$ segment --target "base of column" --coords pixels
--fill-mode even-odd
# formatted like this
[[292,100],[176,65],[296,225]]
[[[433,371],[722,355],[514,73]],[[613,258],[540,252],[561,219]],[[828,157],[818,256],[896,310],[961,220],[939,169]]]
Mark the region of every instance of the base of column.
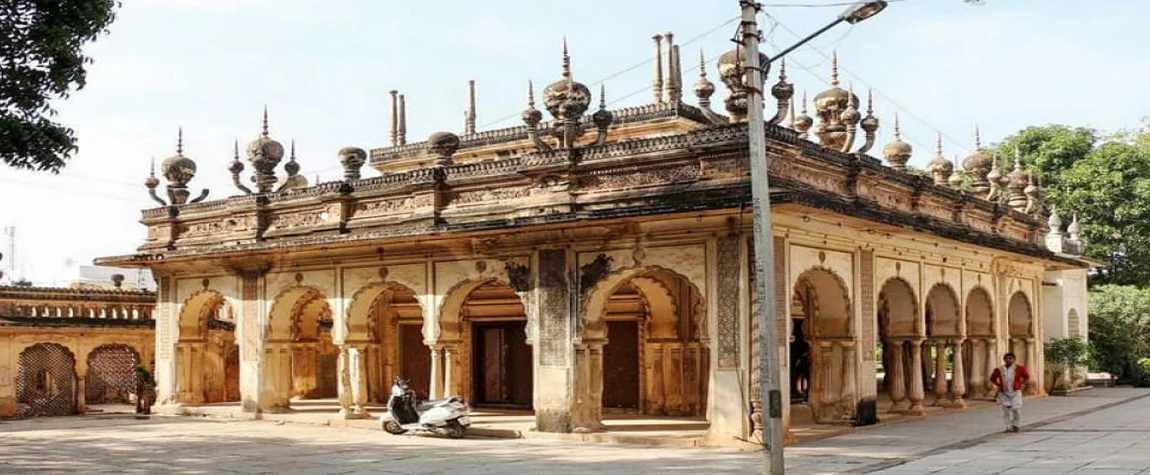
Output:
[[958,397],[951,400],[948,406],[952,408],[957,408],[962,409],[967,407],[967,403],[962,397]]
[[913,402],[910,406],[905,413],[909,415],[923,415],[925,412],[922,402]]
[[899,402],[893,402],[887,412],[892,413],[904,413],[908,411],[910,406],[910,403],[906,401],[901,401]]
[[365,410],[361,412],[351,408],[341,408],[339,412],[339,417],[343,419],[349,420],[358,419],[364,419],[370,417]]
[[545,409],[535,408],[535,431],[540,432],[561,433],[576,432],[583,433],[599,431],[603,429],[601,422],[594,420],[581,421],[577,425],[573,419],[571,411],[563,409]]

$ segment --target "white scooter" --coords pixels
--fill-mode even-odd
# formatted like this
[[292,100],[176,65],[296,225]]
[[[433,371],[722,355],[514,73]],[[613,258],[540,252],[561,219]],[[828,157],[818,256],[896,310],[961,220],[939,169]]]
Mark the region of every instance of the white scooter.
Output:
[[415,432],[422,431],[445,435],[454,439],[465,438],[467,428],[471,424],[469,406],[458,397],[417,403],[414,391],[410,389],[407,381],[397,377],[393,384],[390,397],[387,404],[387,412],[380,417],[382,429],[390,434],[399,435],[410,431]]

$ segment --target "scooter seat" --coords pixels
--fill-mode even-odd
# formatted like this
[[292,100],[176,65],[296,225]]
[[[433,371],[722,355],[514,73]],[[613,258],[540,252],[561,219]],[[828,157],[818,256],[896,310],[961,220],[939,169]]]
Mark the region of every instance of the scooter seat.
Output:
[[439,405],[450,402],[456,401],[459,399],[456,397],[434,400],[423,401],[419,402],[416,409],[420,412],[423,412],[432,408]]

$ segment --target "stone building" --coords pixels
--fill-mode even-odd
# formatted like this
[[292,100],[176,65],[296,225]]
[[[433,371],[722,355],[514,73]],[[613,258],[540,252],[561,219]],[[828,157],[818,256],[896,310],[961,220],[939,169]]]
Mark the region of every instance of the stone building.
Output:
[[150,364],[154,342],[152,312],[156,302],[155,292],[121,289],[20,287],[0,286],[0,418],[85,413],[89,404],[128,403],[136,391],[136,364]]
[[[181,148],[161,165],[167,199],[158,194],[155,174],[145,183],[159,207],[142,211],[147,238],[136,254],[98,259],[98,264],[150,268],[158,280],[156,366],[160,410],[208,402],[234,373],[220,346],[238,348],[239,397],[246,412],[287,411],[296,398],[336,395],[345,417],[366,417],[369,403],[385,401],[391,378],[404,375],[428,396],[462,395],[474,404],[532,409],[540,432],[601,430],[605,411],[705,417],[712,442],[749,438],[759,429],[757,350],[744,70],[736,50],[718,58],[718,76],[726,87],[723,115],[710,107],[714,86],[704,60],[692,89],[698,105],[686,103],[679,47],[669,34],[657,36],[653,102],[642,106],[608,111],[604,95],[575,80],[565,45],[559,79],[540,90],[541,112],[530,82],[521,127],[476,131],[473,87],[462,133],[438,132],[421,142],[406,141],[405,97],[393,91],[390,145],[369,150],[349,146],[338,152],[344,180],[309,184],[295,156],[270,135],[265,110],[263,133],[244,149],[253,174],[246,178],[238,144],[229,169],[240,194],[206,202],[207,189],[189,201],[196,164]],[[882,149],[887,164],[870,156],[879,124],[870,103],[839,86],[835,65],[831,88],[815,96],[811,118],[804,98],[794,114],[793,87],[783,75],[769,88],[777,104],[766,131],[773,213],[779,354],[791,411],[827,422],[849,420],[873,403],[885,411],[919,413],[929,404],[962,406],[965,399],[985,396],[987,373],[1007,350],[1037,370],[1030,393],[1042,392],[1043,331],[1076,315],[1080,332],[1086,328],[1085,262],[1074,230],[1064,235],[1056,216],[1043,216],[1042,191],[1019,166],[980,148],[959,170],[937,150],[928,177],[906,172],[912,146],[896,138]],[[362,175],[367,163],[379,176]]]

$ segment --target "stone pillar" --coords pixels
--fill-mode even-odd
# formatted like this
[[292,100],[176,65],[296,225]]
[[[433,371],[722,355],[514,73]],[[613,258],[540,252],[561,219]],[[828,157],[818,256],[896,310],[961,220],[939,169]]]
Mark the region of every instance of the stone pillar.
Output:
[[984,396],[986,392],[986,381],[989,375],[984,373],[985,364],[984,360],[985,356],[985,341],[981,339],[973,339],[971,342],[971,353],[972,357],[971,364],[971,373],[969,379],[969,389],[968,393],[971,398],[979,398]]
[[936,340],[934,343],[935,350],[934,361],[935,365],[934,374],[934,393],[936,397],[933,405],[944,405],[947,401],[947,396],[949,391],[946,373],[946,359],[947,353],[946,348],[946,344],[944,340]]
[[457,347],[453,345],[444,346],[443,353],[443,379],[444,397],[461,396],[456,388],[457,382],[456,357]]
[[339,376],[338,393],[338,400],[340,407],[339,415],[346,419],[351,419],[356,417],[353,409],[354,395],[352,376],[352,366],[353,364],[349,349],[346,345],[340,345],[340,350],[338,358],[338,372]]
[[366,357],[367,351],[365,347],[356,346],[349,349],[349,354],[352,366],[351,376],[352,386],[352,394],[355,416],[361,418],[369,416],[366,407],[368,400],[368,371]]
[[844,414],[854,414],[857,401],[857,380],[856,376],[858,368],[857,348],[854,341],[850,341],[841,343],[842,351],[842,359],[843,363],[841,376],[842,386],[840,392],[839,405]]
[[904,360],[903,342],[898,340],[893,340],[886,345],[889,355],[888,360],[890,364],[890,368],[885,368],[888,391],[888,395],[891,401],[891,405],[890,412],[905,412],[907,408],[904,404],[907,396],[906,391],[906,384]]
[[83,415],[87,413],[86,398],[86,371],[78,371],[76,374],[77,381],[76,382],[75,408],[76,414]]
[[966,393],[966,385],[963,360],[963,339],[960,338],[953,343],[953,375],[950,389],[952,405],[956,407],[966,407],[966,403],[963,399]]
[[[179,392],[178,386],[179,374],[176,349],[178,310],[175,300],[174,280],[170,277],[157,275],[157,306],[153,315],[155,322],[154,344],[155,358],[153,370],[156,382],[156,402],[158,406],[166,405],[170,406],[177,405]],[[74,317],[84,315],[84,309],[78,306],[74,311]],[[13,393],[13,412],[15,411],[15,401]],[[143,359],[144,364],[148,364],[149,359]],[[0,407],[0,415],[4,411]],[[0,382],[0,389],[4,386]]]
[[917,415],[923,414],[924,410],[923,403],[925,398],[922,365],[923,367],[922,352],[923,340],[919,339],[911,340],[911,365],[912,371],[909,372],[911,377],[908,395],[910,402],[910,406],[907,411],[908,414]]
[[[988,382],[990,376],[999,365],[1001,360],[997,353],[997,345],[996,341],[992,339],[985,340],[986,346],[985,350],[986,354],[986,368],[985,373]],[[996,389],[990,389],[988,386],[987,391],[989,397],[994,398],[996,395]]]
[[439,399],[443,397],[443,370],[442,345],[434,345],[430,347],[431,359],[429,390],[429,399]]
[[[532,314],[529,323],[536,326],[536,341],[533,347],[535,377],[534,406],[537,430],[541,432],[570,432],[575,426],[593,430],[598,428],[599,421],[590,419],[574,420],[579,395],[572,393],[580,384],[573,380],[580,369],[578,363],[591,364],[595,360],[591,357],[580,362],[573,361],[575,352],[574,343],[577,336],[572,334],[577,318],[572,307],[576,299],[569,276],[574,275],[575,266],[567,249],[541,249],[536,252],[534,261],[534,305],[528,305]],[[596,407],[592,410],[598,411],[602,407]]]
[[823,340],[813,345],[817,352],[817,361],[812,370],[812,379],[817,379],[819,384],[811,386],[811,400],[818,403],[813,407],[816,419],[820,422],[830,422],[836,419],[839,415],[834,409],[839,399],[839,387],[836,383],[841,381],[842,372],[841,363],[841,356],[836,355],[836,342]]
[[263,272],[245,272],[239,275],[241,282],[241,301],[236,314],[236,336],[240,353],[240,387],[242,411],[250,413],[259,413],[272,403],[273,394],[264,389],[265,373],[269,370],[266,366],[265,341],[266,315],[264,309],[265,278]]
[[[748,398],[754,408],[752,418],[757,416],[761,426],[762,411],[765,405],[760,402],[758,379],[752,357],[740,351],[744,344],[740,336],[751,334],[749,324],[754,288],[750,279],[748,258],[749,244],[746,235],[734,234],[717,238],[713,245],[708,246],[706,262],[713,263],[707,270],[707,285],[705,297],[708,326],[712,338],[709,350],[709,359],[712,365],[708,373],[709,389],[707,408],[707,418],[710,422],[707,438],[719,444],[750,437],[754,422],[748,421],[745,411]],[[758,355],[757,349],[753,349],[750,354]],[[757,340],[751,338],[751,344],[756,345]],[[776,262],[783,263],[781,256]]]
[[1042,367],[1038,364],[1037,347],[1033,338],[1022,338],[1026,362],[1025,360],[1025,364],[1030,372],[1030,379],[1026,384],[1024,393],[1028,396],[1035,396],[1040,394],[1040,387],[1038,383],[1042,374]]

